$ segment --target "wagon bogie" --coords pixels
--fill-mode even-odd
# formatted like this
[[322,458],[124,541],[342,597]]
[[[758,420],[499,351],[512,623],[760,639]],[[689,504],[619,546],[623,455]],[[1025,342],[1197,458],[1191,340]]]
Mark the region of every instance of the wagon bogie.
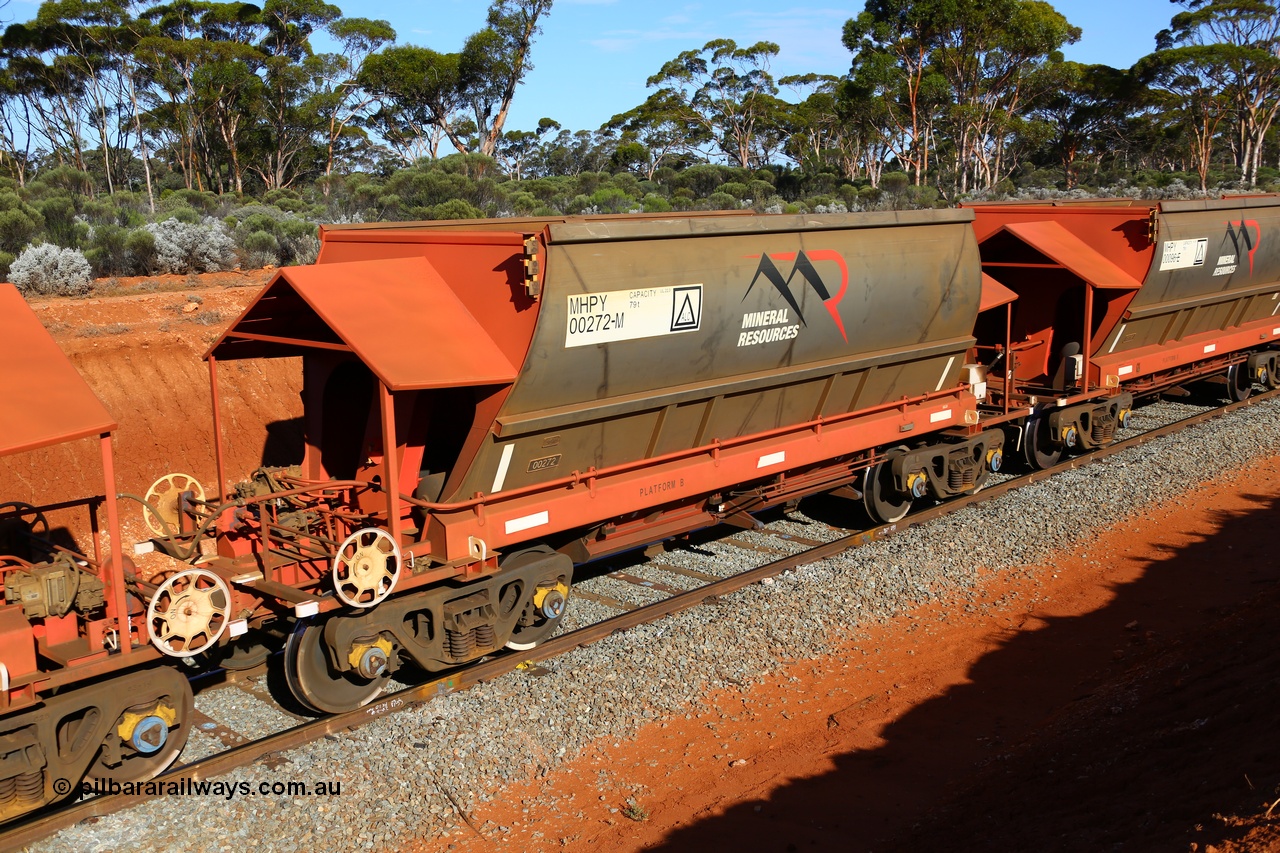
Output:
[[543,546],[516,551],[502,561],[500,571],[490,577],[465,583],[452,582],[395,597],[363,612],[342,611],[312,620],[302,620],[288,642],[284,665],[290,690],[307,707],[323,714],[350,710],[374,699],[388,680],[404,663],[432,672],[459,666],[508,647],[527,651],[553,632],[566,612],[574,564],[564,555]]

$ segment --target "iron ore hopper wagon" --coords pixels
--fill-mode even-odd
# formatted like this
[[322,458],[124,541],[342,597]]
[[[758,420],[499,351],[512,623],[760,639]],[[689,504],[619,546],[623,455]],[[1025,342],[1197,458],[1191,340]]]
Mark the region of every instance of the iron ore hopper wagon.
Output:
[[1003,317],[983,316],[975,330],[990,394],[986,402],[1008,412],[1025,407],[1031,417],[1015,424],[1017,447],[1034,467],[1049,467],[1076,447],[1092,448],[1108,442],[1125,420],[1133,397],[1180,389],[1181,384],[1211,377],[1224,384],[1226,396],[1235,402],[1249,397],[1255,383],[1270,389],[1279,388],[1280,288],[1280,200],[1275,195],[1194,201],[1148,202],[1129,200],[973,205],[983,270],[1015,294]]
[[302,356],[306,457],[295,469],[266,471],[209,501],[170,490],[161,545],[174,556],[201,560],[197,570],[232,590],[228,632],[245,636],[274,622],[297,620],[285,653],[286,674],[298,699],[317,711],[341,711],[371,700],[401,663],[439,671],[506,647],[529,648],[553,631],[565,610],[575,564],[721,522],[752,525],[751,512],[855,483],[873,517],[893,521],[907,512],[912,494],[940,498],[978,488],[999,458],[1004,433],[984,426],[965,369],[984,292],[970,212],[953,211],[813,217],[729,215],[433,223],[325,229],[318,264],[282,270],[208,352],[217,411],[217,365],[236,359]]

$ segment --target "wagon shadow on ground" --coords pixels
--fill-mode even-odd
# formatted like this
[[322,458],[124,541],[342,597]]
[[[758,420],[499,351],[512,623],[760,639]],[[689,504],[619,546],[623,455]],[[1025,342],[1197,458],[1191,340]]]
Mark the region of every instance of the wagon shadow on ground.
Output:
[[1217,513],[1218,532],[1144,564],[1136,581],[1114,585],[1108,604],[1083,615],[1043,617],[970,665],[966,682],[953,685],[879,728],[880,747],[832,754],[833,771],[784,783],[766,798],[742,801],[723,813],[674,830],[650,850],[754,851],[1187,849],[1231,842],[1248,829],[1215,817],[1215,813],[1256,815],[1280,795],[1280,729],[1274,724],[1280,693],[1280,622],[1273,617],[1280,602],[1280,563],[1272,550],[1280,500],[1250,495],[1252,510]]

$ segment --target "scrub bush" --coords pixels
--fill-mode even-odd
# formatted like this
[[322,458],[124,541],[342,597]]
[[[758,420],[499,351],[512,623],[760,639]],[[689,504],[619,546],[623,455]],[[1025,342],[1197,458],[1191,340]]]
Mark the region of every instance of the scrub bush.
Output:
[[91,289],[91,267],[89,262],[79,250],[59,247],[51,244],[39,244],[27,247],[10,265],[9,280],[25,295],[83,295]]

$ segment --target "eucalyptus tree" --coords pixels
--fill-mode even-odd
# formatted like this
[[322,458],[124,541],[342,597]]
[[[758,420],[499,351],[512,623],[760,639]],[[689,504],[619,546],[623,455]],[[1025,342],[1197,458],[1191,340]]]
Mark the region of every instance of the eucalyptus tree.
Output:
[[138,43],[134,55],[152,71],[152,84],[146,92],[149,107],[143,121],[150,131],[165,139],[173,167],[182,173],[188,188],[243,192],[247,168],[242,151],[253,146],[250,136],[262,100],[262,82],[255,71],[263,58],[255,43],[260,38],[259,9],[247,3],[210,0],[175,0],[148,8],[142,16],[154,26]]
[[685,51],[663,65],[659,72],[648,79],[647,86],[660,87],[659,92],[668,103],[680,102],[682,121],[701,125],[731,162],[743,168],[762,166],[768,162],[768,151],[779,143],[777,136],[779,112],[776,83],[769,70],[770,61],[781,51],[777,44],[765,40],[741,49],[733,39],[717,39],[706,43],[701,49]]
[[1017,143],[1032,130],[1025,117],[1031,108],[1060,87],[1061,46],[1078,41],[1082,31],[1044,0],[933,0],[929,4],[936,26],[936,40],[931,59],[949,86],[953,101],[947,115],[948,134],[953,144],[957,190],[964,193],[971,187],[990,188],[1017,165]]
[[497,149],[497,158],[509,177],[518,181],[524,177],[527,163],[536,157],[544,136],[554,130],[562,130],[561,124],[552,119],[545,117],[540,120],[536,129],[532,131],[509,131],[505,133]]
[[[810,73],[783,77],[778,81],[781,86],[790,88],[805,96],[796,103],[790,105],[786,112],[788,131],[786,155],[803,168],[818,169],[825,165],[832,151],[837,147],[842,127],[836,108],[836,92],[841,79],[833,75]],[[856,175],[846,173],[846,177],[852,178]]]
[[[488,10],[486,27],[468,38],[459,52],[445,53],[421,46],[399,45],[368,57],[357,79],[359,84],[379,99],[378,125],[391,129],[393,135],[402,139],[413,137],[408,124],[434,125],[459,152],[494,155],[502,138],[506,119],[518,87],[532,67],[529,58],[534,38],[540,31],[540,20],[550,14],[553,0],[493,0]],[[465,122],[470,122],[468,133],[460,132]]]
[[[369,111],[375,100],[374,96],[357,85],[359,76],[368,58],[383,46],[394,41],[397,34],[387,21],[359,18],[338,18],[327,26],[328,33],[340,45],[337,52],[321,55],[317,61],[316,89],[310,101],[325,122],[324,130],[325,152],[323,173],[326,177],[332,174],[342,140],[357,132],[359,125],[369,121]],[[362,132],[359,137],[360,143],[368,143]]]
[[49,153],[59,165],[69,163],[82,172],[85,168],[85,78],[72,63],[62,59],[58,44],[46,28],[29,23],[11,25],[5,30],[2,43],[12,90],[22,98],[35,121],[28,124],[25,132],[43,137]]
[[[441,136],[447,138],[457,150],[464,152],[469,150],[456,130],[464,100],[460,88],[459,55],[441,53],[432,49],[413,45],[392,46],[367,58],[358,76],[358,85],[376,98],[379,107],[372,119],[381,136],[412,163],[412,153],[423,149],[425,141],[430,140],[426,147],[432,159],[437,156]],[[433,133],[428,136],[426,128],[433,128]]]
[[1165,69],[1161,79],[1178,79],[1178,68],[1203,82],[1181,81],[1179,88],[1204,92],[1203,117],[1216,110],[1222,96],[1229,100],[1233,123],[1231,149],[1243,183],[1255,187],[1264,141],[1280,107],[1280,5],[1264,0],[1173,0],[1185,10],[1172,18],[1170,28],[1157,35],[1157,50],[1148,60],[1148,65]]
[[255,126],[258,152],[252,167],[268,189],[288,186],[298,175],[298,157],[311,147],[316,136],[324,127],[324,117],[311,97],[323,88],[327,64],[314,54],[310,39],[316,31],[326,28],[341,17],[340,7],[318,0],[265,0],[257,21],[261,35],[257,48],[260,54],[255,71],[260,80],[259,116]]
[[682,157],[696,152],[713,139],[706,125],[694,117],[681,96],[671,89],[665,88],[653,93],[641,104],[623,113],[617,114],[602,126],[601,131],[618,134],[619,149],[627,160],[641,169],[648,180],[652,180],[656,171]]
[[841,81],[835,92],[835,110],[841,126],[841,137],[846,141],[840,150],[845,173],[849,177],[856,177],[858,168],[863,169],[872,187],[879,188],[887,164],[894,158],[896,136],[885,129],[892,126],[892,108],[882,99],[875,96],[875,91],[864,82],[847,79]]
[[1116,155],[1130,135],[1130,116],[1144,104],[1143,94],[1146,90],[1131,72],[1104,65],[1088,65],[1064,61],[1059,67],[1058,87],[1035,106],[1034,113],[1048,130],[1047,146],[1065,173],[1067,190],[1078,186],[1082,165],[1090,161],[1097,170],[1106,157]]
[[881,140],[901,165],[912,172],[916,186],[923,183],[929,170],[933,134],[942,111],[951,100],[947,82],[934,63],[933,55],[949,21],[938,12],[939,0],[867,0],[864,11],[844,24],[841,43],[854,55],[849,77],[867,97],[877,99],[883,107],[885,123],[880,130]]

